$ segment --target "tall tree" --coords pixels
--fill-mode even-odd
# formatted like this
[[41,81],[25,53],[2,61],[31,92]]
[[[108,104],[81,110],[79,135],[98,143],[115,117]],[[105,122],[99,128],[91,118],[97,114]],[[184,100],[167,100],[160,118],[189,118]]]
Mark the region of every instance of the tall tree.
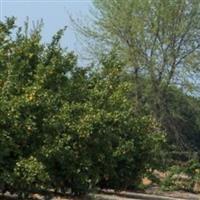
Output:
[[[181,88],[185,91],[198,80],[200,67],[199,63],[200,45],[200,2],[197,0],[144,0],[114,0],[110,1],[106,0],[94,0],[94,19],[91,26],[78,26],[79,31],[85,36],[92,40],[100,47],[102,52],[113,47],[117,48],[117,53],[120,59],[124,61],[126,69],[129,69],[132,73],[135,86],[135,98],[139,107],[143,99],[144,88],[148,85],[150,97],[148,96],[152,112],[159,120],[164,121],[163,114],[168,108],[166,98],[169,87],[174,84]],[[100,50],[94,45],[95,49]],[[98,52],[92,49],[94,52]]]

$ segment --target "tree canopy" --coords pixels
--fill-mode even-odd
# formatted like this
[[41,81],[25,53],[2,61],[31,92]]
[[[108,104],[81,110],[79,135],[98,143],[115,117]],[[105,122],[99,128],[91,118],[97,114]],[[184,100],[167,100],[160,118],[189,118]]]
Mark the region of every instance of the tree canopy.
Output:
[[[41,43],[40,26],[29,33],[21,28],[16,27],[14,18],[8,18],[6,22],[0,24],[0,66],[1,70],[0,79],[0,132],[0,188],[3,192],[7,190],[17,192],[26,199],[25,195],[32,191],[48,189],[59,189],[66,190],[71,189],[73,194],[81,194],[95,187],[133,188],[146,170],[155,166],[159,150],[165,139],[165,135],[161,130],[159,125],[151,115],[136,115],[133,111],[134,105],[129,98],[130,90],[132,83],[122,79],[122,65],[111,55],[103,59],[101,69],[81,68],[76,65],[77,58],[74,53],[62,49],[59,42],[64,30],[60,30],[54,36],[50,44]],[[17,33],[13,36],[15,28]]]
[[[144,104],[149,104],[149,110],[161,123],[166,130],[170,124],[166,127],[165,123],[166,115],[172,118],[173,112],[168,104],[168,95],[172,87],[176,87],[183,91],[186,95],[199,95],[199,82],[198,80],[200,67],[199,59],[200,45],[199,41],[200,33],[200,2],[197,0],[170,0],[166,1],[160,0],[129,0],[125,1],[121,0],[115,0],[111,1],[105,0],[93,0],[94,7],[92,20],[86,25],[78,24],[76,27],[80,34],[86,37],[93,56],[101,57],[102,53],[109,52],[114,48],[118,59],[124,61],[124,70],[130,72],[134,84],[133,93],[133,101],[137,102],[137,106],[143,111]],[[174,137],[177,143],[181,142],[184,146],[184,134],[176,128],[170,127],[170,135],[176,135],[179,137]],[[145,95],[148,89],[148,96]]]

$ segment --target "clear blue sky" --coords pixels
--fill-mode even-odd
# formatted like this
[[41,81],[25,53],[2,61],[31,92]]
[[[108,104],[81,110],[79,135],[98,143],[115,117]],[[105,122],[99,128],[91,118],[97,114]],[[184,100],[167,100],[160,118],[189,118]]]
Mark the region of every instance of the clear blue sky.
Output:
[[44,27],[42,33],[44,42],[49,42],[52,36],[58,29],[62,28],[67,24],[68,28],[63,38],[62,43],[62,47],[67,47],[71,50],[78,52],[80,48],[80,44],[76,39],[72,26],[70,25],[69,14],[76,18],[81,18],[89,14],[89,9],[92,5],[91,0],[0,0],[0,7],[1,5],[0,13],[1,21],[6,16],[13,16],[17,17],[17,24],[22,26],[27,17],[29,17],[30,25],[32,24],[32,21],[36,21],[42,19],[43,19],[44,23]]

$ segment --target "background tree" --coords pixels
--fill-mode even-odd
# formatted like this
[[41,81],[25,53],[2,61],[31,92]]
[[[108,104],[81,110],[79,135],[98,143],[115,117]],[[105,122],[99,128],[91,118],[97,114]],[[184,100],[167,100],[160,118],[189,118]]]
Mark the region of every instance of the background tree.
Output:
[[[86,40],[89,41],[92,52],[101,55],[101,52],[109,52],[112,47],[116,48],[118,57],[124,61],[124,69],[131,71],[132,79],[135,85],[134,92],[134,98],[140,108],[144,106],[144,102],[148,102],[150,106],[150,110],[156,118],[164,124],[166,112],[173,112],[167,102],[168,91],[171,86],[175,85],[183,90],[184,93],[191,94],[191,90],[198,89],[200,43],[199,44],[200,28],[200,4],[198,0],[176,0],[174,1],[170,0],[164,1],[160,0],[156,1],[146,0],[142,1],[138,0],[115,0],[111,1],[105,0],[93,0],[94,7],[93,18],[90,22],[91,26],[81,26],[77,25],[78,30],[82,35],[87,37]],[[175,136],[175,131],[178,133],[175,138],[177,142],[184,144],[182,132],[175,130],[168,133]],[[147,97],[143,96],[147,87],[149,92]],[[200,90],[196,90],[196,95]]]

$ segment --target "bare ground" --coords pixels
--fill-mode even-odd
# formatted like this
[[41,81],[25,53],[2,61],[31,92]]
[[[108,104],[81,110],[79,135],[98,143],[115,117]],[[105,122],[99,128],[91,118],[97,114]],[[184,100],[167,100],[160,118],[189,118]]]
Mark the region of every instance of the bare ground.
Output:
[[[179,200],[200,200],[200,195],[181,191],[167,192],[162,192],[157,189],[159,188],[152,188],[147,190],[143,193],[126,192],[126,191],[119,192],[115,192],[112,190],[105,190],[101,193],[97,194],[92,194],[82,197],[77,198],[68,196],[60,196],[56,195],[47,197],[37,194],[33,194],[31,198],[28,199],[37,200],[146,200],[159,200],[164,197],[164,199],[169,200],[167,199],[172,200],[173,198]],[[0,200],[14,200],[18,199],[15,194],[13,196],[8,193],[4,196],[0,196]],[[150,196],[153,194],[155,196]],[[156,197],[155,195],[160,195]]]

